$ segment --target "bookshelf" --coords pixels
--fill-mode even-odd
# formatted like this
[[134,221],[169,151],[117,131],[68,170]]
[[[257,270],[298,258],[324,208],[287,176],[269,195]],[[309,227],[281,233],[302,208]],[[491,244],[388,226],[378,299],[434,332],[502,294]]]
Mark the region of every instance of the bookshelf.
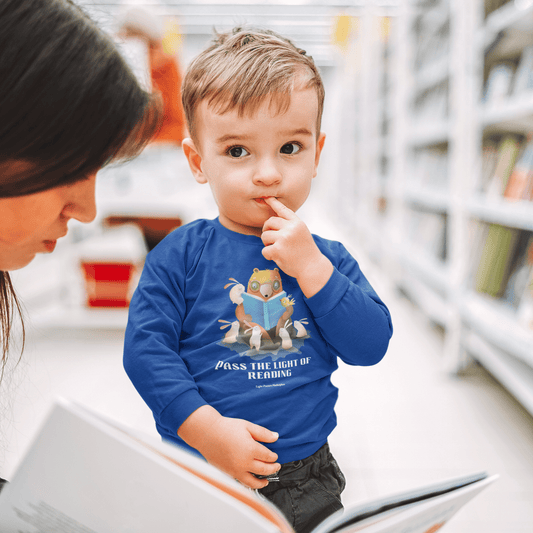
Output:
[[[442,327],[445,335],[444,368],[458,374],[474,359],[484,366],[533,414],[533,328],[522,319],[528,275],[532,276],[533,259],[527,260],[528,248],[533,256],[533,202],[530,198],[508,199],[505,187],[495,193],[496,162],[503,140],[510,135],[519,144],[509,167],[512,175],[526,160],[526,148],[533,132],[533,3],[528,1],[462,0],[412,1],[401,3],[391,17],[386,61],[373,61],[388,80],[386,99],[393,108],[382,111],[388,122],[387,128],[365,128],[367,145],[387,146],[387,154],[366,150],[367,157],[374,160],[355,169],[354,180],[367,182],[364,189],[375,192],[358,197],[354,209],[369,216],[354,221],[353,238],[376,264],[380,265],[393,285],[406,294],[435,323]],[[498,241],[490,265],[500,264],[500,271],[481,272],[483,254],[491,232],[505,235],[505,241]],[[492,296],[479,280],[484,277],[493,281]],[[365,43],[365,49],[380,47],[374,39]],[[385,98],[383,87],[374,96],[378,102]]]
[[[493,1],[480,2],[483,13],[479,20],[475,35],[476,50],[481,66],[479,70],[480,83],[485,84],[483,95],[478,100],[476,157],[482,158],[484,145],[495,137],[513,134],[521,141],[521,151],[528,142],[524,137],[533,132],[533,94],[529,89],[520,86],[520,62],[527,54],[526,50],[533,42],[533,5],[529,2],[500,2],[495,6]],[[519,311],[523,296],[523,285],[516,293],[512,293],[512,274],[517,272],[527,250],[518,244],[514,254],[515,262],[503,284],[502,294],[492,297],[474,290],[469,277],[465,283],[465,290],[459,305],[462,321],[461,339],[457,349],[481,362],[533,415],[533,329],[521,323]],[[511,201],[503,195],[495,196],[480,192],[478,187],[465,203],[469,220],[484,224],[495,224],[515,233],[522,242],[528,242],[533,231],[533,202],[523,199]],[[504,63],[512,65],[513,75],[509,88],[493,102],[488,96],[487,81],[494,67]],[[512,171],[518,168],[520,160],[520,152]],[[479,183],[480,177],[476,176],[473,181]]]
[[457,109],[453,101],[455,79],[452,35],[455,30],[451,3],[444,1],[407,3],[398,21],[399,31],[397,46],[404,48],[403,63],[395,73],[396,88],[404,93],[404,98],[399,104],[405,108],[403,124],[397,131],[399,148],[403,154],[403,166],[395,176],[400,194],[400,234],[393,246],[394,253],[399,257],[399,269],[395,270],[396,285],[418,305],[432,321],[449,330],[454,314],[451,296],[454,264],[450,236],[452,226],[451,215],[454,205],[452,201],[452,170],[454,166],[453,125],[456,121]]

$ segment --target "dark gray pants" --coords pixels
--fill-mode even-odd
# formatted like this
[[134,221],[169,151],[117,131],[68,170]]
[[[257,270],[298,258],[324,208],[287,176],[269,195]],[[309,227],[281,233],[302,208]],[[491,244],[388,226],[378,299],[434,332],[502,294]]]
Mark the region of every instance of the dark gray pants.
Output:
[[272,502],[285,516],[297,533],[308,533],[326,518],[343,507],[340,496],[345,487],[345,478],[329,450],[329,446],[326,444],[307,459],[283,464],[278,474],[279,481],[270,481],[268,486],[257,491]]

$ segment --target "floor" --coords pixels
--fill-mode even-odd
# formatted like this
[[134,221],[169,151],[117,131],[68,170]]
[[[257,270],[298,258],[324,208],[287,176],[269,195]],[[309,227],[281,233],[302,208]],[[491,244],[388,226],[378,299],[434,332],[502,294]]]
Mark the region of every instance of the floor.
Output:
[[[387,357],[374,368],[341,367],[333,378],[341,392],[337,410],[339,423],[331,438],[331,446],[349,482],[343,498],[346,505],[431,483],[454,476],[482,471],[500,475],[500,479],[463,508],[444,530],[450,533],[527,533],[533,532],[533,418],[479,366],[471,365],[462,377],[449,376],[442,368],[442,339],[440,331],[432,326],[402,295],[398,294],[369,265],[371,282],[391,309],[395,331]],[[27,347],[21,363],[3,383],[0,456],[1,474],[9,479],[56,395],[70,398],[133,427],[154,433],[151,415],[124,374],[121,361],[122,329],[35,331],[30,322]]]
[[345,503],[381,496],[456,476],[485,471],[491,474],[499,474],[500,478],[461,510],[444,530],[454,533],[497,533],[510,531],[524,533],[533,531],[533,418],[479,366],[473,364],[461,378],[450,376],[443,372],[441,364],[441,335],[402,296],[394,296],[388,300],[394,321],[395,333],[387,356],[378,366],[371,368],[342,368],[335,378],[341,393],[338,409],[339,425],[331,440],[333,449],[350,482],[344,496]]

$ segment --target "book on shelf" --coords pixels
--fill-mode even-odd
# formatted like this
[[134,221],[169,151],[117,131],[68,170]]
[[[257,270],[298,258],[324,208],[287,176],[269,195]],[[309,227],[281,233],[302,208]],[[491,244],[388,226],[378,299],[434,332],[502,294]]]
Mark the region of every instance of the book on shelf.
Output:
[[517,310],[525,293],[532,264],[533,255],[530,260],[530,254],[533,254],[533,237],[527,232],[521,230],[516,247],[515,257],[511,264],[510,273],[502,299],[512,308]]
[[494,170],[491,177],[488,181],[488,185],[485,191],[488,198],[501,198],[507,186],[508,181],[510,177],[520,152],[521,144],[520,139],[517,135],[509,134],[503,137],[499,143]]
[[522,200],[531,200],[531,191],[533,187],[533,135],[529,134],[528,138],[521,154],[517,159],[512,171],[506,184],[503,195],[507,200],[515,201]]
[[507,3],[509,3],[509,0],[485,0],[485,16],[487,16],[491,13],[495,11]]
[[520,296],[520,300],[518,304],[517,314],[518,320],[524,327],[533,331],[533,237],[531,237],[526,251],[523,272],[525,273],[522,292]]
[[[290,525],[272,504],[201,459],[175,446],[109,420],[79,405],[58,399],[20,464],[11,482],[6,485],[0,494],[0,524],[3,533],[43,531],[87,533],[134,533],[182,531],[200,533],[247,533],[251,532],[294,533]],[[447,480],[428,486],[359,504],[333,515],[318,526],[312,533],[354,532],[387,533],[408,530],[412,533],[427,533],[438,529],[472,498],[498,478],[483,473]]]
[[470,249],[469,263],[470,267],[468,272],[471,278],[476,276],[478,267],[479,266],[489,228],[490,225],[479,219],[472,218],[469,222],[468,227],[468,241],[470,245]]
[[498,143],[492,139],[488,139],[483,143],[481,165],[481,175],[479,179],[479,191],[486,192],[488,188],[491,179],[494,174],[498,152]]
[[504,293],[511,271],[517,245],[519,241],[520,230],[496,224],[489,224],[482,247],[481,254],[475,276],[475,289],[477,292],[484,293],[496,298],[501,297]]
[[533,45],[528,45],[523,48],[514,77],[512,92],[513,96],[518,97],[524,93],[533,90]]
[[445,260],[446,254],[446,217],[440,213],[426,211],[415,209],[409,210],[408,236],[409,242],[413,243],[416,249],[423,251],[430,257],[434,258],[440,261]]
[[490,106],[502,103],[502,102],[510,96],[515,70],[515,65],[510,62],[501,62],[491,66],[484,89],[483,100],[486,105]]

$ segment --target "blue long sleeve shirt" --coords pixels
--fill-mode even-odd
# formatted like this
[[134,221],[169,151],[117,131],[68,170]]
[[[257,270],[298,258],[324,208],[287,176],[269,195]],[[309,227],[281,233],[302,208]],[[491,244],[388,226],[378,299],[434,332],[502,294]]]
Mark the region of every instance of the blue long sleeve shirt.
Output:
[[[335,407],[338,391],[329,378],[338,366],[338,358],[350,365],[374,365],[384,357],[392,332],[392,325],[389,311],[365,278],[355,260],[340,243],[313,236],[319,248],[332,262],[334,271],[326,285],[313,297],[306,299],[294,278],[286,275],[262,255],[263,243],[259,237],[236,233],[224,227],[217,219],[196,221],[175,230],[148,254],[139,284],[132,298],[125,338],[124,366],[132,382],[153,413],[161,437],[191,449],[177,435],[178,427],[199,407],[209,404],[225,416],[244,419],[280,433],[279,439],[268,447],[278,454],[281,463],[302,459],[312,454],[324,444],[336,424]],[[269,305],[275,306],[269,325],[259,331],[258,324],[264,324],[244,300],[258,287],[265,294],[252,296],[257,300],[268,300],[273,289],[281,303],[265,304],[268,323]],[[277,326],[279,314],[286,312],[283,318]]]

